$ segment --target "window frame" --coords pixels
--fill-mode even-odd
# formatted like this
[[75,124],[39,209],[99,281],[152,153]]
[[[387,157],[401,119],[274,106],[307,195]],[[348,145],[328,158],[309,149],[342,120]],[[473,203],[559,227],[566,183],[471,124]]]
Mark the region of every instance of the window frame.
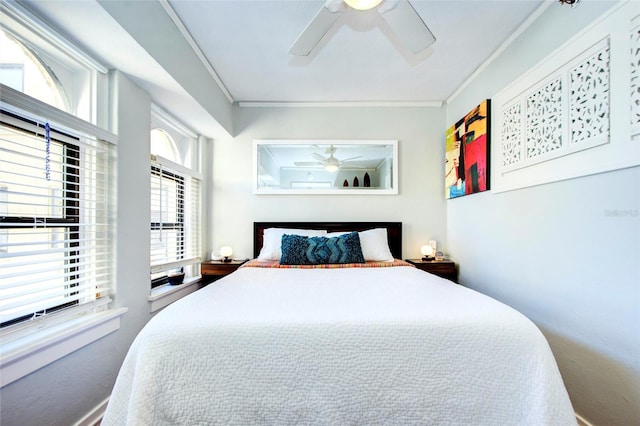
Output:
[[[151,169],[152,181],[154,175],[157,176],[160,182],[160,193],[164,187],[162,183],[164,179],[176,182],[176,192],[175,197],[176,203],[175,210],[176,222],[166,222],[162,221],[162,215],[163,211],[161,209],[161,222],[155,222],[151,221],[150,226],[151,232],[158,231],[162,234],[162,231],[167,230],[178,231],[178,237],[176,243],[176,262],[184,261],[185,255],[185,249],[184,251],[186,237],[185,232],[185,207],[186,203],[185,190],[185,177],[179,174],[163,168],[156,164],[152,164]],[[158,274],[152,274],[151,285],[152,289],[162,285],[168,283],[168,274],[166,270]]]
[[[54,137],[50,137],[50,143],[54,143],[62,147],[64,163],[62,183],[64,181],[63,192],[62,216],[37,216],[29,217],[0,215],[0,224],[11,224],[0,227],[4,230],[31,228],[36,223],[44,223],[48,229],[64,228],[67,236],[64,240],[69,241],[66,247],[68,253],[64,257],[68,259],[70,263],[66,265],[65,282],[71,282],[68,292],[73,293],[73,287],[79,286],[75,281],[79,278],[77,266],[74,266],[80,253],[77,249],[80,245],[80,195],[81,191],[79,174],[80,166],[80,150],[69,143]],[[0,323],[0,329],[14,325],[42,315],[52,313],[79,304],[78,300],[53,306]],[[38,123],[4,110],[3,113],[11,116],[18,120],[24,121],[37,127],[43,127]],[[52,133],[59,133],[71,139],[78,139],[71,135],[52,129]],[[24,132],[25,130],[5,123],[4,125],[15,128],[16,130]]]

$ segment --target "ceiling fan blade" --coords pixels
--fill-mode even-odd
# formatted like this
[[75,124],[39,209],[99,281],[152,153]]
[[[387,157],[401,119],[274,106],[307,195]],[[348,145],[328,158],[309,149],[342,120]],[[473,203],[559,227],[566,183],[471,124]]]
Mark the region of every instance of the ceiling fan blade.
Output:
[[328,0],[299,36],[289,50],[289,54],[300,56],[308,56],[308,55],[335,23],[345,9],[344,3],[340,0]]
[[427,48],[437,40],[410,3],[406,0],[400,0],[396,2],[392,0],[387,0],[379,7],[379,11],[385,19],[394,33],[397,35],[400,40],[411,52],[415,54]]
[[320,162],[294,162],[295,167],[296,166],[303,167],[317,166],[321,166],[324,164]]
[[321,162],[323,162],[327,161],[327,158],[317,153],[312,153],[311,156],[317,160]]
[[355,156],[353,157],[347,158],[339,161],[341,162],[342,163],[343,163],[356,159],[364,157],[362,156]]

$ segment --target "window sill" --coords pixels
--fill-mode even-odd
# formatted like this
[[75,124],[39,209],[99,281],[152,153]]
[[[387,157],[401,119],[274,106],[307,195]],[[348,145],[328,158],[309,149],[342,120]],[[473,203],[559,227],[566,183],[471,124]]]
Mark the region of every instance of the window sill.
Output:
[[0,387],[7,385],[95,341],[115,331],[120,328],[120,317],[127,312],[128,308],[118,308],[85,315],[29,334],[7,343],[3,342],[0,352]]
[[151,294],[148,298],[151,313],[154,313],[185,296],[199,289],[200,281],[200,277],[194,277],[187,280],[181,285],[174,285],[166,284],[155,288],[151,290]]

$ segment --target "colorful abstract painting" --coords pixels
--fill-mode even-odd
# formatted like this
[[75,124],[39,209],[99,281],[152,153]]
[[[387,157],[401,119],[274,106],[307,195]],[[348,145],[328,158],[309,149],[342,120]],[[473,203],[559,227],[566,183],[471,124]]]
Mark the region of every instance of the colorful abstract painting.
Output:
[[445,193],[447,199],[458,197],[488,190],[490,175],[489,167],[490,125],[490,100],[487,99],[474,108],[470,112],[448,129],[446,133],[445,160]]

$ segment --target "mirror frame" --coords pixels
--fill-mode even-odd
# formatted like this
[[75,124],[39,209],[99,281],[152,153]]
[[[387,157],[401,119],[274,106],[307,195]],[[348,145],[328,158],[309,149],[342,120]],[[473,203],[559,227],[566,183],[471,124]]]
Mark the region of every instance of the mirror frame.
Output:
[[[399,187],[398,176],[399,176],[398,165],[398,140],[311,140],[307,139],[293,140],[279,140],[255,139],[253,146],[253,171],[252,186],[254,194],[263,195],[377,195],[397,195]],[[352,187],[344,188],[318,189],[296,188],[267,188],[259,186],[258,175],[258,156],[259,148],[264,145],[334,145],[339,147],[341,145],[391,145],[393,158],[392,163],[391,188],[364,188],[360,187],[357,189]]]

